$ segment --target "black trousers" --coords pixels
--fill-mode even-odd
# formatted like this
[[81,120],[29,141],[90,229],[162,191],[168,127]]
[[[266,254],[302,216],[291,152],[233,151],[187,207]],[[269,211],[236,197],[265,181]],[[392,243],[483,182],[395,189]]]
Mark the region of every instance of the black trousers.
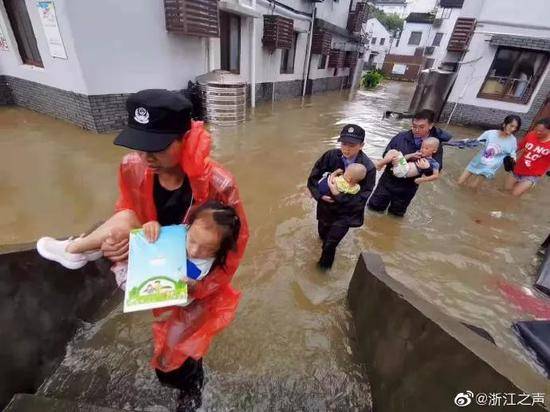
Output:
[[164,372],[160,370],[156,369],[156,374],[161,384],[181,390],[179,398],[177,411],[193,411],[199,408],[202,404],[202,390],[204,379],[204,372],[202,364],[202,359],[196,360],[188,358],[179,369],[168,372]]
[[416,188],[410,189],[405,188],[397,190],[388,190],[383,184],[379,184],[369,199],[367,205],[369,209],[379,212],[383,212],[387,209],[389,213],[399,217],[404,216],[409,205],[416,193]]
[[321,257],[319,261],[319,265],[324,268],[331,268],[334,261],[336,249],[341,240],[342,240],[349,230],[349,226],[336,222],[330,222],[319,220],[318,223],[318,232],[323,244]]

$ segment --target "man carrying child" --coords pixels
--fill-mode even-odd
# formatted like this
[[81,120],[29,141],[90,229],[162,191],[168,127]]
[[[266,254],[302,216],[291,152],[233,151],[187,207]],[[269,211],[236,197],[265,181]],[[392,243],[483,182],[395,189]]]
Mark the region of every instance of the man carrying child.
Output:
[[312,196],[317,202],[318,233],[323,243],[321,256],[318,265],[323,269],[331,268],[334,260],[336,248],[339,243],[347,233],[350,227],[359,227],[363,225],[365,205],[375,185],[376,171],[373,163],[362,150],[364,144],[365,132],[360,126],[349,124],[342,129],[338,140],[341,144],[341,148],[327,151],[315,164],[307,181],[307,185]]
[[[419,173],[409,177],[399,177],[395,176],[391,167],[386,167],[374,192],[368,202],[369,209],[380,212],[387,211],[396,216],[403,216],[415,195],[418,188],[418,184],[429,180],[424,178],[433,174],[432,169],[434,162],[423,158],[420,152],[423,141],[429,137],[435,137],[441,142],[450,140],[452,136],[448,133],[434,127],[434,112],[430,110],[421,110],[413,117],[411,130],[399,133],[391,139],[384,152],[385,159],[388,152],[393,149],[399,152],[409,160],[414,160]],[[443,149],[441,143],[431,157],[439,166],[440,172],[443,164]],[[419,179],[420,174],[423,178]],[[413,156],[407,155],[416,154]]]

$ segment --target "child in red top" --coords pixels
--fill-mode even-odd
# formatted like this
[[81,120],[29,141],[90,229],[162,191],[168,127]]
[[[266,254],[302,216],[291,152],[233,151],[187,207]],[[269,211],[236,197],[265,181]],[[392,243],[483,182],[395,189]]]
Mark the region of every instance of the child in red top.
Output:
[[533,187],[541,177],[550,170],[550,117],[539,121],[533,131],[527,134],[519,145],[517,156],[518,160],[511,174],[507,176],[505,185],[507,190],[511,191],[513,195],[518,197]]

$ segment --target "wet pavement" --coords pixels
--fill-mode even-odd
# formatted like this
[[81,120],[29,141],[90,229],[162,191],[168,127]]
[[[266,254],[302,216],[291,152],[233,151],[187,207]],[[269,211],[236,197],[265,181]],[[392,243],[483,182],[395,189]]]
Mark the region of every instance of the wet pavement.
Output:
[[[236,175],[250,222],[251,236],[246,255],[234,282],[244,295],[234,324],[215,339],[205,362],[208,374],[202,404],[207,409],[301,406],[307,409],[363,409],[369,404],[368,389],[362,366],[354,360],[351,325],[345,305],[346,289],[360,251],[369,250],[381,254],[389,272],[451,315],[487,330],[501,348],[540,371],[518,342],[509,325],[523,313],[507,303],[494,286],[495,279],[504,279],[528,286],[533,283],[536,270],[535,252],[549,228],[550,180],[546,179],[531,193],[517,201],[501,191],[503,175],[477,193],[457,186],[455,181],[475,151],[446,148],[443,175],[436,183],[423,185],[404,219],[367,212],[365,226],[351,231],[338,248],[335,266],[329,273],[321,273],[314,267],[321,248],[316,235],[315,206],[306,189],[306,179],[315,160],[325,151],[335,146],[339,129],[347,122],[357,123],[367,130],[366,153],[376,159],[392,136],[408,125],[408,121],[381,121],[384,110],[406,110],[414,85],[388,82],[374,92],[360,91],[354,96],[338,92],[258,106],[248,122],[235,128],[212,128],[214,140],[213,156]],[[96,135],[47,117],[18,108],[0,108],[0,144],[5,160],[0,163],[0,244],[28,242],[46,234],[57,236],[81,232],[110,213],[116,196],[116,166],[124,151],[111,145],[113,135]],[[150,353],[150,315],[143,313],[122,315],[119,308],[99,322],[85,325],[71,344],[62,365],[40,391],[45,395],[128,409],[161,410],[174,406],[177,394],[157,386],[154,375],[147,364]],[[468,128],[448,127],[456,138],[476,137],[481,131]]]

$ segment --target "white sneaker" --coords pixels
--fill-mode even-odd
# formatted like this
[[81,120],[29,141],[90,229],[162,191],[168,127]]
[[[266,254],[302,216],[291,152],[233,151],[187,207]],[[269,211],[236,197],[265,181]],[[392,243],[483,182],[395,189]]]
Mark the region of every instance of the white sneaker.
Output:
[[103,252],[100,250],[92,250],[94,251],[84,252],[83,254],[88,262],[95,261],[103,257]]
[[72,242],[72,239],[63,240],[63,241],[48,237],[44,237],[39,239],[36,246],[39,254],[46,259],[58,262],[63,266],[69,269],[74,270],[81,268],[87,264],[88,259],[85,253],[70,253],[66,251],[67,246]]

